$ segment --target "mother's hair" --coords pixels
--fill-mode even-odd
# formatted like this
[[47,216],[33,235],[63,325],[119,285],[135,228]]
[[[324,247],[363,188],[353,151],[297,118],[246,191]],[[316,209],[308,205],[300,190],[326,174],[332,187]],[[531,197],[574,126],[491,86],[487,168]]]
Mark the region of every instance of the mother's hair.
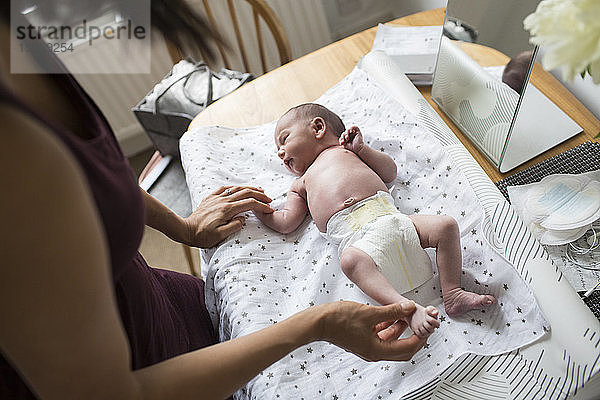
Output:
[[[43,16],[47,21],[64,21],[82,19],[97,12],[102,12],[103,8],[114,7],[125,16],[134,19],[136,14],[145,7],[150,6],[150,14],[152,27],[160,31],[165,38],[181,49],[198,50],[208,58],[204,61],[214,61],[214,51],[209,44],[217,42],[226,46],[225,42],[193,8],[183,0],[115,0],[111,1],[103,0],[45,0],[36,2],[36,12]],[[0,1],[0,16],[6,23],[10,23],[10,16],[11,2],[17,11],[31,6],[31,2],[27,0]]]

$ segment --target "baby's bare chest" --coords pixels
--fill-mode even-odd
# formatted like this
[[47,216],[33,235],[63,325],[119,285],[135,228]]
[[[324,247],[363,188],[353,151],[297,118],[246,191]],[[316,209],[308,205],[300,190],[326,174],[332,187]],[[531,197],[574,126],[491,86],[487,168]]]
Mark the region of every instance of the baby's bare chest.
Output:
[[339,151],[329,157],[318,159],[305,174],[304,181],[306,192],[306,199],[310,213],[320,231],[325,232],[327,222],[333,214],[363,199],[371,196],[382,190],[387,191],[386,186],[378,175],[357,156],[351,152],[345,153]]

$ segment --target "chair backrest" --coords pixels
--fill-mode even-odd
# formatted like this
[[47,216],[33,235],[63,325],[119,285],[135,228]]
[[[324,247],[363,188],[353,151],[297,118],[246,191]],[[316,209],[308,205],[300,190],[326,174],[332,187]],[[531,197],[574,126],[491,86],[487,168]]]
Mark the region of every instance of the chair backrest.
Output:
[[[218,44],[216,49],[222,63],[225,68],[257,73],[258,55],[263,74],[268,71],[273,62],[273,54],[269,60],[269,36],[265,34],[263,27],[266,26],[278,54],[275,66],[283,65],[291,60],[291,48],[285,30],[271,7],[263,0],[202,0],[203,10],[199,10],[200,14],[204,15],[211,27],[216,31],[230,44],[230,49]],[[182,58],[180,50],[168,42],[167,46],[172,59],[175,63]],[[202,58],[206,58],[203,53]]]

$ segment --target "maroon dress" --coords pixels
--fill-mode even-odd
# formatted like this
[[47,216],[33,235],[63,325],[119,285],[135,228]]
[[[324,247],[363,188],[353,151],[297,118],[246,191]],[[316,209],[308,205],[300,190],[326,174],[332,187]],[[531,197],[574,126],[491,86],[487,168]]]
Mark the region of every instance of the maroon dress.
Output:
[[[76,111],[89,128],[90,139],[82,139],[53,121],[44,118],[18,99],[8,90],[0,86],[0,101],[38,120],[70,150],[84,172],[104,227],[105,237],[109,246],[112,275],[120,316],[128,337],[132,360],[132,369],[138,369],[181,354],[215,343],[216,339],[204,301],[204,282],[190,275],[149,267],[138,251],[145,225],[145,213],[143,199],[134,175],[109,125],[98,108],[70,74],[52,76],[69,97],[81,106]],[[17,373],[0,353],[0,398],[30,398],[34,396]]]

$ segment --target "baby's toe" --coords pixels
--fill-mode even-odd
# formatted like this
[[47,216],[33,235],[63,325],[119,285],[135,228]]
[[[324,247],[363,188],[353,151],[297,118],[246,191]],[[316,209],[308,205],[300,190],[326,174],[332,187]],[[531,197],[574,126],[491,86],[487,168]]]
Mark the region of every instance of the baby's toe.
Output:
[[429,318],[424,321],[423,326],[429,333],[431,333],[437,328],[441,325],[440,324],[438,320],[430,318]]
[[423,326],[423,332],[424,330],[427,334],[431,334],[435,329],[435,327],[433,325],[426,322]]
[[423,327],[421,327],[415,331],[415,334],[418,336],[422,338],[426,337],[430,335],[430,332],[426,329]]
[[425,308],[426,313],[430,316],[437,319],[439,311],[433,306],[430,305]]
[[427,322],[433,327],[433,329],[440,327],[438,326],[440,326],[440,322],[436,319],[432,319]]

